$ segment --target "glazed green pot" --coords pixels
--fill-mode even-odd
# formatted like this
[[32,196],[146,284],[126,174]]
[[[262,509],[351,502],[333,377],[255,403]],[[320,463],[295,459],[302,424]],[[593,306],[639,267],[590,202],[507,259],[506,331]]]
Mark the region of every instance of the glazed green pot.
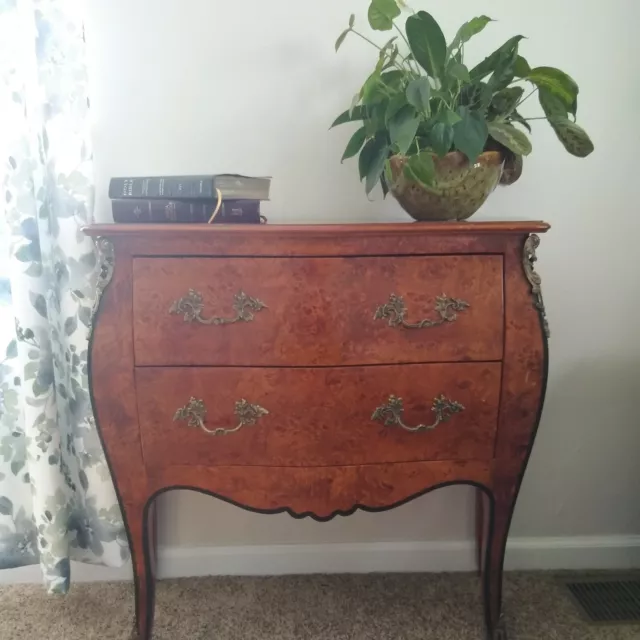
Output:
[[429,188],[406,178],[402,172],[406,160],[405,156],[393,156],[390,160],[393,183],[389,185],[391,192],[406,212],[418,221],[431,221],[464,220],[473,215],[484,203],[499,183],[503,172],[504,159],[500,151],[485,151],[472,166],[462,152],[452,152],[441,158],[434,154],[435,178],[433,186]]

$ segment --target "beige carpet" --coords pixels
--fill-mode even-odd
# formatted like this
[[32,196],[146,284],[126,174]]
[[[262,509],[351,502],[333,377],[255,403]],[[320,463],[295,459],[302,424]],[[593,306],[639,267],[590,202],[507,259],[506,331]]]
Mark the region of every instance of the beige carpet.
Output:
[[[159,583],[154,640],[376,640],[484,640],[482,611],[477,578],[467,574],[371,575],[313,576],[258,578],[215,578],[170,580]],[[38,586],[0,587],[0,640],[129,640],[132,616],[132,586],[125,583],[75,584],[68,596],[49,596]],[[640,640],[640,626],[592,626],[585,624],[551,574],[507,574],[505,589],[505,603],[510,640]]]

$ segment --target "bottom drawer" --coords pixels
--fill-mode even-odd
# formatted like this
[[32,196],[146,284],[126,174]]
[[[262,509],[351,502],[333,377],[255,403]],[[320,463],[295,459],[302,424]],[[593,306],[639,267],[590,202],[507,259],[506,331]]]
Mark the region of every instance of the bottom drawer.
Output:
[[173,465],[201,465],[324,466],[431,460],[487,460],[492,458],[496,428],[501,365],[497,363],[466,363],[327,368],[140,368],[135,371],[141,436],[145,463],[150,467]]

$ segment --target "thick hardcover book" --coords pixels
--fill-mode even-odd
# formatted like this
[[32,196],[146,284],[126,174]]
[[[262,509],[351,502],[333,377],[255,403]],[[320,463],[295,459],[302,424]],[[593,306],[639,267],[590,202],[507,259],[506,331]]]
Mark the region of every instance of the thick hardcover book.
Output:
[[271,178],[260,178],[229,174],[222,174],[213,176],[183,176],[149,177],[111,178],[109,186],[109,198],[114,199],[156,199],[179,200],[215,200],[217,196],[216,188],[221,191],[223,199],[269,200]]
[[[207,223],[210,219],[217,206],[217,201],[193,201],[126,199],[113,199],[112,204],[112,212],[115,223]],[[237,201],[223,201],[214,221],[216,223],[260,223],[260,202],[255,200],[239,200]]]
[[228,200],[222,202],[221,207],[212,223],[229,224],[243,223],[250,224],[257,224],[261,223],[260,202],[256,200]]

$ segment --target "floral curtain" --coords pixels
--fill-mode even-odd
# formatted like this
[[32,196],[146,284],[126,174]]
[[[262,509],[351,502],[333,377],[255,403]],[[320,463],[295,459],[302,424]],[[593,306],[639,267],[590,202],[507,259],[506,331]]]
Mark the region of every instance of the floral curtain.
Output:
[[89,220],[92,212],[91,155],[89,140],[89,113],[81,0],[0,0],[0,147],[5,166],[0,168],[3,184],[0,226],[0,509],[0,569],[39,563],[50,592],[65,592],[70,584],[70,559],[118,566],[128,559],[129,552],[120,513],[91,412],[87,381],[87,338],[97,275],[96,260],[91,241],[80,230]]

